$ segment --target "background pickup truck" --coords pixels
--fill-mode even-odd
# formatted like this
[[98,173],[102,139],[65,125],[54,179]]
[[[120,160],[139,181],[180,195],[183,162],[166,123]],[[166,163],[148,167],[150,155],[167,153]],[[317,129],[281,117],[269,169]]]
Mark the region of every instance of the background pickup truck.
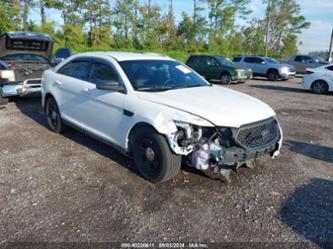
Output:
[[59,49],[51,59],[54,41],[50,36],[43,34],[31,32],[8,32],[0,35],[0,59],[1,63],[0,70],[0,104],[4,104],[9,100],[6,98],[13,96],[22,96],[36,94],[40,94],[42,73],[64,59],[71,55],[71,51],[66,48]]
[[296,55],[287,60],[279,60],[280,63],[284,63],[292,65],[296,68],[296,73],[305,73],[306,69],[309,68],[314,68],[322,66],[327,64],[329,63],[325,61],[321,58],[316,56],[302,55]]

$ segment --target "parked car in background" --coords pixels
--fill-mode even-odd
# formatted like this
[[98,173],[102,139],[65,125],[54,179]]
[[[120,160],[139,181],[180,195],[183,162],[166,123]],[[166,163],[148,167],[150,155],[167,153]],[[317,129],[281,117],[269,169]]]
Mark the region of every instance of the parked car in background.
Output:
[[270,81],[285,80],[289,79],[294,78],[296,73],[295,69],[292,65],[284,64],[279,63],[278,61],[274,59],[269,57],[253,56],[238,56],[233,59],[233,61],[237,66],[242,67],[249,68],[253,71],[253,76],[258,76],[267,77]]
[[0,38],[0,59],[7,67],[7,73],[1,75],[0,86],[0,94],[1,102],[5,103],[4,97],[5,98],[13,96],[22,96],[40,93],[41,87],[41,78],[43,71],[52,67],[51,60],[54,40],[50,36],[43,34],[31,32],[9,32],[1,35]]
[[189,67],[166,56],[153,54],[110,52],[96,52],[73,55],[53,69],[44,71],[42,86],[42,103],[50,128],[57,133],[62,132],[65,124],[69,124],[133,157],[139,171],[145,177],[153,182],[162,182],[173,178],[179,171],[183,157],[191,167],[201,170],[213,170],[221,173],[227,168],[231,169],[258,157],[268,155],[274,158],[278,156],[282,143],[282,132],[274,112],[269,106],[254,98],[239,92],[210,84]]
[[208,80],[219,80],[223,84],[229,84],[233,82],[244,82],[247,80],[252,78],[252,70],[240,67],[235,65],[231,60],[226,57],[222,56],[200,55],[192,55],[187,60],[186,64]]
[[324,94],[330,91],[333,91],[333,64],[326,66],[323,68],[318,68],[310,72],[310,71],[303,77],[302,84],[305,89],[311,90],[315,93],[320,94]]
[[305,74],[309,74],[320,71],[325,71],[330,70],[328,71],[333,71],[333,64],[328,64],[320,67],[314,68],[306,68],[305,73]]
[[297,73],[303,74],[307,68],[314,68],[329,64],[321,58],[316,56],[302,55],[296,55],[287,60],[278,60],[282,63],[286,63],[294,66],[296,70],[296,74]]
[[56,52],[52,58],[51,63],[54,66],[58,65],[60,63],[65,59],[71,56],[72,56],[72,50],[68,48],[58,48]]

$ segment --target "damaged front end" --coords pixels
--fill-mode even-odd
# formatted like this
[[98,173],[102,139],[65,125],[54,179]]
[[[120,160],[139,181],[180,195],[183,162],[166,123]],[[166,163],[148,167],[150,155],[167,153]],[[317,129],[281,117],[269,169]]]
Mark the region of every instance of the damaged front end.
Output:
[[185,123],[176,123],[178,131],[170,136],[169,139],[171,146],[176,153],[186,155],[190,166],[200,170],[211,170],[222,173],[226,168],[237,167],[265,155],[270,155],[273,159],[278,155],[281,147],[282,139],[282,131],[277,120],[274,117],[266,120],[242,126],[238,128],[212,127],[200,127]]

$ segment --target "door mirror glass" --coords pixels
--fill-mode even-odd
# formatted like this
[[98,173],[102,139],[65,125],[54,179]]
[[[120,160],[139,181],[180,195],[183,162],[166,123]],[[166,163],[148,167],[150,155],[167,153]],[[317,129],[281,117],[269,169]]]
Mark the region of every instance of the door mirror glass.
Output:
[[109,81],[107,82],[100,82],[96,84],[96,88],[101,90],[116,91],[123,91],[124,89],[123,87],[119,82],[115,81]]

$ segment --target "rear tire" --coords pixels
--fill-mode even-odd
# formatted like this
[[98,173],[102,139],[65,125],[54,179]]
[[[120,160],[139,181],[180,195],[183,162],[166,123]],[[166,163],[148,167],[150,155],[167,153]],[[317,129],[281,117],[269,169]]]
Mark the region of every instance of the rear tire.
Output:
[[227,84],[227,85],[231,84],[232,80],[230,74],[225,72],[223,73],[222,74],[220,80],[221,84]]
[[49,126],[52,131],[56,133],[62,133],[64,130],[64,125],[62,121],[58,106],[54,98],[53,97],[49,97],[46,101],[45,110],[46,115]]
[[180,169],[181,165],[181,156],[173,153],[170,149],[165,137],[157,133],[153,128],[147,127],[140,127],[133,135],[132,147],[133,157],[139,171],[145,178],[154,183],[158,183],[167,181],[171,179],[177,175]]
[[279,79],[279,75],[277,71],[275,70],[269,70],[267,74],[268,79],[271,81],[277,81]]
[[321,80],[317,80],[319,81],[315,81],[312,85],[312,87],[311,87],[313,92],[317,94],[326,94],[328,92],[329,88],[328,84],[325,81]]

